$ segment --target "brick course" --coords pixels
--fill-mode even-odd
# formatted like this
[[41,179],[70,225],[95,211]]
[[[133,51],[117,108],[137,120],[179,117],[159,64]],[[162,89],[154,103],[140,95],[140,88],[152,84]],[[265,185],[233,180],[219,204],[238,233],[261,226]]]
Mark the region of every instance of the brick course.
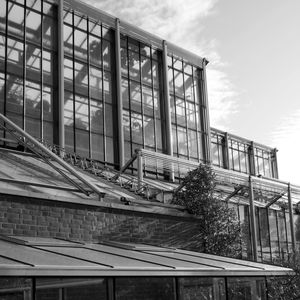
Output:
[[54,201],[9,195],[0,195],[0,205],[1,209],[0,220],[0,234],[9,235],[17,235],[49,237],[54,237],[92,242],[97,242],[103,240],[110,240],[128,242],[144,243],[162,246],[171,246],[179,248],[184,248],[192,250],[199,250],[199,242],[197,238],[197,223],[194,218],[172,216],[103,207]]

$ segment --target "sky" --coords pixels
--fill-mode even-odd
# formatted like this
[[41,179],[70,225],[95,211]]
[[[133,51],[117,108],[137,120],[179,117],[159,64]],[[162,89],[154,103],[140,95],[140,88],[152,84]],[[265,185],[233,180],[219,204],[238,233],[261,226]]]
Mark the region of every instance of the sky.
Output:
[[191,51],[209,61],[207,68],[208,93],[211,126],[219,129],[277,149],[279,178],[300,186],[300,4],[300,0],[173,0],[87,0],[86,2],[115,16],[175,44]]

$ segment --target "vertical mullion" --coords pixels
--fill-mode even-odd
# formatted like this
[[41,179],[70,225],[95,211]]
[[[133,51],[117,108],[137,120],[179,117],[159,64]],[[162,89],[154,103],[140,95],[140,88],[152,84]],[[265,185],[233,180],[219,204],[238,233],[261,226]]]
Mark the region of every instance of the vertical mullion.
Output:
[[240,142],[237,141],[237,145],[238,159],[239,172],[241,172],[241,163],[240,148]]
[[23,39],[23,127],[24,131],[27,131],[25,126],[26,122],[25,124],[26,102],[26,79],[27,75],[26,68],[26,54],[27,56],[26,49],[26,8],[27,0],[24,0],[24,20]]
[[260,215],[260,210],[257,206],[256,208],[257,214],[257,225],[258,225],[257,229],[258,237],[260,245],[261,261],[263,261],[263,251],[262,242],[261,233],[260,226],[261,228]]
[[141,93],[140,98],[141,104],[141,110],[142,128],[142,147],[145,148],[145,140],[144,123],[144,112],[143,99],[143,95],[142,78],[141,61],[141,45],[139,41],[138,43],[139,47],[139,51],[138,55],[139,59],[139,71],[140,75],[139,75],[140,93]]
[[181,69],[183,82],[182,83],[183,90],[184,106],[185,119],[186,133],[186,139],[187,143],[186,146],[188,161],[190,158],[189,139],[188,133],[188,129],[187,112],[187,105],[185,93],[185,75],[183,65],[183,61],[181,61]]
[[[6,19],[5,24],[6,22],[5,33],[5,50],[4,75],[4,101],[3,114],[6,115],[7,97],[7,64],[8,58],[7,60],[8,52],[8,14],[8,1],[6,1]],[[6,137],[6,132],[4,129],[3,136],[5,139]]]
[[106,131],[107,133],[106,126],[106,121],[105,123],[106,117],[106,105],[105,101],[104,82],[104,70],[103,51],[103,26],[101,23],[101,43],[100,47],[101,55],[101,79],[102,99],[102,104],[103,110],[102,108],[103,114],[102,124],[103,126],[103,134],[102,139],[103,144],[102,146],[103,156],[105,163],[107,160],[107,154],[106,135]]
[[287,227],[286,216],[286,210],[284,209],[283,213],[284,217],[284,221],[285,235],[286,243],[285,241],[286,246],[287,256],[289,252],[288,241]]
[[76,107],[75,100],[76,102],[75,92],[76,94],[75,85],[75,46],[74,48],[75,42],[75,36],[74,17],[74,12],[72,12],[72,52],[73,74],[73,95],[72,93],[73,101],[73,150],[76,154],[76,148],[77,150],[76,143],[76,118],[75,111]]
[[[201,129],[200,130],[199,118],[197,118],[197,110],[195,109],[195,111],[194,116],[195,114],[196,128],[197,150],[197,154],[198,162],[202,161],[201,160],[201,151],[199,141],[200,143],[200,137],[199,132]],[[194,67],[190,67],[192,68],[192,81],[193,99],[192,103],[193,101],[194,108],[198,107],[197,106],[195,95],[196,95],[195,90],[196,88],[194,83],[195,83]],[[198,108],[200,111],[199,105]]]
[[41,48],[41,53],[40,68],[41,72],[40,77],[40,104],[41,102],[40,109],[40,137],[43,142],[44,140],[44,112],[43,93],[44,80],[43,71],[43,60],[44,56],[43,47],[43,27],[44,29],[43,22],[43,4],[44,2],[42,0],[41,7],[41,27],[40,32],[41,38],[40,42]]
[[[153,72],[153,58],[152,53],[153,49],[151,45],[150,47],[150,63],[151,81],[152,101],[152,103],[153,115],[152,113],[154,128],[154,144],[155,152],[159,151],[158,150],[157,143],[157,125],[155,112],[154,99],[154,89]],[[159,64],[157,59],[157,65],[159,69]],[[160,105],[160,101],[156,104]],[[159,72],[158,73],[159,75]]]
[[[173,75],[172,77],[173,93],[174,104],[175,116],[175,125],[176,143],[176,147],[177,157],[179,157],[178,139],[178,130],[177,113],[176,97],[175,88],[175,84],[174,67],[174,58],[172,55],[172,65],[171,67]],[[173,131],[171,127],[171,132],[173,135]],[[173,151],[174,153],[174,150]]]
[[87,24],[86,36],[87,40],[87,80],[88,98],[88,127],[89,145],[89,158],[92,158],[92,151],[91,132],[91,104],[90,97],[91,99],[90,86],[90,55],[89,36],[89,20],[88,16],[86,20]]
[[128,42],[129,44],[128,37],[126,37],[127,62],[127,72],[128,90],[128,97],[129,115],[130,133],[130,152],[132,156],[133,154],[133,147],[132,142],[133,144],[132,137],[132,119],[131,114],[132,116],[131,101],[131,87],[130,83],[131,83],[130,77],[129,60],[129,47]]
[[276,221],[277,234],[278,244],[277,242],[279,251],[279,256],[281,256],[280,240],[279,234],[278,221],[278,216],[277,211],[275,211]]
[[272,248],[271,234],[270,230],[270,226],[269,213],[269,208],[266,208],[267,220],[267,222],[269,237],[270,253],[270,260],[273,261]]
[[[54,104],[54,98],[52,106],[53,105],[57,105],[59,114],[58,119],[58,132],[55,133],[58,134],[58,141],[60,149],[60,154],[63,158],[64,153],[65,143],[65,122],[64,105],[65,101],[64,80],[65,80],[64,75],[64,23],[64,17],[63,0],[59,0],[58,5],[58,23],[57,21],[58,27],[58,45],[57,49],[58,59],[57,57],[58,63],[58,104],[57,102]],[[53,122],[55,119],[53,113]],[[52,56],[54,51],[51,51]],[[52,65],[53,68],[53,62]]]

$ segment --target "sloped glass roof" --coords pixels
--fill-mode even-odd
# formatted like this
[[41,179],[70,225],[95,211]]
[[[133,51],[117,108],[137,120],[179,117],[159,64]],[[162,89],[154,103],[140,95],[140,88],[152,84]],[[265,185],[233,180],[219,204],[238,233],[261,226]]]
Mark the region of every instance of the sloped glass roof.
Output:
[[285,275],[293,270],[276,266],[257,263],[212,255],[184,250],[137,244],[112,242],[98,243],[82,243],[52,238],[0,236],[0,276],[280,276]]

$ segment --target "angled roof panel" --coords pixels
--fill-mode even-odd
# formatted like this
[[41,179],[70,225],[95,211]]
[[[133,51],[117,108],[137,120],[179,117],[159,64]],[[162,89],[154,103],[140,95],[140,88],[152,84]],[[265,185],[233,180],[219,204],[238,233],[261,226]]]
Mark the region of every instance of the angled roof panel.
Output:
[[0,238],[0,276],[252,276],[285,275],[293,270],[285,268],[269,265],[259,263],[249,262],[177,249],[160,248],[156,246],[151,248],[149,245],[134,244],[130,244],[132,248],[128,248],[128,244],[122,247],[122,243],[111,243],[111,245],[74,243],[70,241],[65,241],[65,243],[60,240],[48,238],[47,241],[43,238],[39,241],[38,237],[33,239],[28,237],[11,237],[10,241],[6,238]]

